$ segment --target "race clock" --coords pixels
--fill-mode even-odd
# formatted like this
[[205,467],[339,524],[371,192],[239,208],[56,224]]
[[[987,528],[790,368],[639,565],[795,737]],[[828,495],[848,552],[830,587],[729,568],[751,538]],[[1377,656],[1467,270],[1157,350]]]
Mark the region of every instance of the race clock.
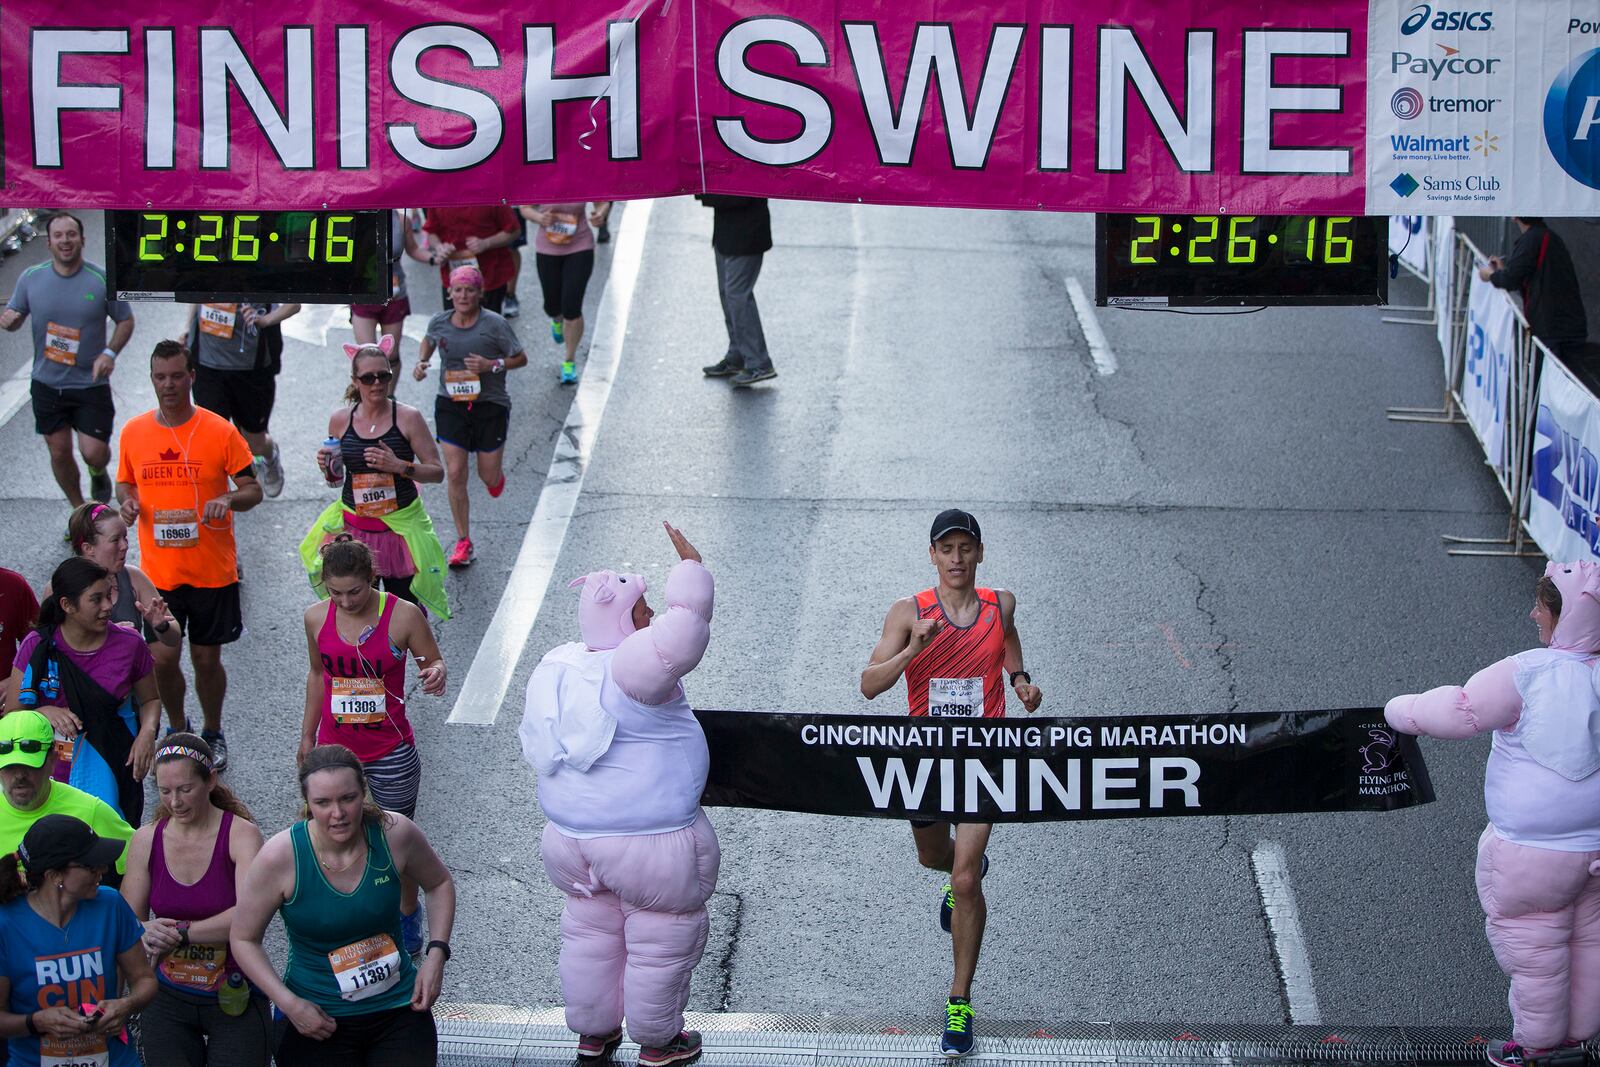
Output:
[[1377,305],[1387,302],[1387,219],[1383,217],[1267,216],[1222,216],[1102,214],[1097,216],[1097,304],[1107,306]]
[[187,301],[240,300],[379,303],[389,298],[391,211],[107,211],[107,255],[109,286],[119,298]]

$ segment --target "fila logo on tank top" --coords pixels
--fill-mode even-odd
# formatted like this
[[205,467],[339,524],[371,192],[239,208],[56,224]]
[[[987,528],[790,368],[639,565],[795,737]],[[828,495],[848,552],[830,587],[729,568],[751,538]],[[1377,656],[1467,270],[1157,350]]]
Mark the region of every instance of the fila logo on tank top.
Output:
[[1004,656],[1004,627],[999,601],[993,589],[976,588],[980,608],[974,621],[965,628],[956,626],[944,611],[936,589],[930,588],[916,595],[918,619],[940,619],[945,626],[905,669],[911,716],[965,717],[1003,717],[1005,713]]

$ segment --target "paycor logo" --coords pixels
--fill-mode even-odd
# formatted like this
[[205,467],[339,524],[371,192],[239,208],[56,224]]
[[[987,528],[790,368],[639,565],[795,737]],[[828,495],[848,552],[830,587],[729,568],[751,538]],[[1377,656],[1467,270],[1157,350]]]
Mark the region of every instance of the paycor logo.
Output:
[[1600,189],[1600,49],[1592,49],[1575,58],[1556,79],[1548,91],[1544,105],[1543,128],[1548,149],[1565,172],[1574,179],[1591,188]]
[[1404,70],[1417,75],[1428,75],[1431,81],[1438,81],[1444,74],[1459,75],[1493,74],[1503,61],[1500,57],[1487,57],[1467,56],[1460,54],[1460,50],[1441,45],[1445,53],[1444,57],[1436,58],[1398,50],[1391,53],[1391,74],[1397,74]]
[[1419,32],[1426,27],[1438,31],[1487,31],[1492,29],[1493,12],[1489,10],[1470,11],[1466,10],[1434,10],[1428,3],[1416,4],[1401,22],[1401,33],[1408,36]]

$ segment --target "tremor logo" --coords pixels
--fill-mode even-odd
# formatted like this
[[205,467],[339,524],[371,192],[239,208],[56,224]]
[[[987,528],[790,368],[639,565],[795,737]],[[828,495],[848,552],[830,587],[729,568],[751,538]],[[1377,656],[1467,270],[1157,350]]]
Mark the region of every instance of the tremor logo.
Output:
[[1492,29],[1493,12],[1489,10],[1435,10],[1430,4],[1422,3],[1412,7],[1401,23],[1401,33],[1408,36],[1427,28],[1437,31],[1487,31]]
[[1411,120],[1417,118],[1423,111],[1425,104],[1422,94],[1414,88],[1407,86],[1396,91],[1391,98],[1391,109],[1396,116],[1403,120]]
[[1591,188],[1600,189],[1600,83],[1600,49],[1592,49],[1576,57],[1555,80],[1548,91],[1544,105],[1543,126],[1547,147],[1562,169],[1575,180]]

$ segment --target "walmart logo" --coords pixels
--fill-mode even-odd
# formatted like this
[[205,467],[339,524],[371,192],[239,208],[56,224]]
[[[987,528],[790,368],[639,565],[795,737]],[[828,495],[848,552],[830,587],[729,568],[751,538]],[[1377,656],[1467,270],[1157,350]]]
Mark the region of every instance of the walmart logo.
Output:
[[1409,198],[1419,187],[1419,183],[1409,173],[1401,172],[1388,186],[1403,198]]

